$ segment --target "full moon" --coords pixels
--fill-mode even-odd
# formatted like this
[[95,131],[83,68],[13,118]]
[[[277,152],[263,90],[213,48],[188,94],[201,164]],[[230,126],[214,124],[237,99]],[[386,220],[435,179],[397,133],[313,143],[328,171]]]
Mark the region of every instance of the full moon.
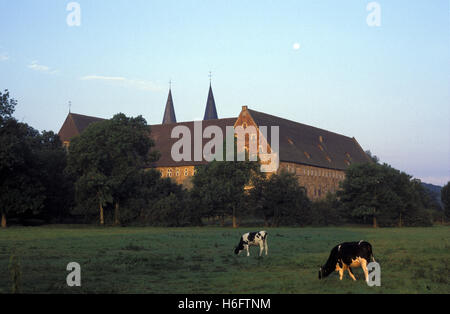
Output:
[[293,46],[294,51],[295,50],[299,50],[301,46],[300,45],[299,43],[294,43]]

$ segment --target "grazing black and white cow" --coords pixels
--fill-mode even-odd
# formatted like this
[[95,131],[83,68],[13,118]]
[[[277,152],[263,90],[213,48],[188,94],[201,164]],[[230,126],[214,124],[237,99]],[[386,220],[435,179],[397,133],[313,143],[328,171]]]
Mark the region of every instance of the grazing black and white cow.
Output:
[[334,271],[339,272],[340,280],[344,279],[343,278],[344,271],[347,270],[351,278],[356,281],[356,279],[351,269],[353,267],[360,267],[363,269],[366,282],[368,282],[368,271],[367,266],[371,260],[375,261],[372,251],[372,247],[370,243],[362,240],[358,242],[348,242],[340,244],[333,248],[325,265],[320,268],[319,273],[319,279],[325,278]]
[[247,256],[250,256],[249,249],[250,246],[258,246],[258,244],[260,248],[260,252],[259,256],[261,256],[263,252],[263,251],[265,247],[265,254],[268,255],[268,248],[267,239],[268,233],[265,231],[261,231],[257,232],[250,232],[243,235],[241,237],[240,241],[238,245],[235,249],[235,254],[238,254],[245,249],[247,252]]

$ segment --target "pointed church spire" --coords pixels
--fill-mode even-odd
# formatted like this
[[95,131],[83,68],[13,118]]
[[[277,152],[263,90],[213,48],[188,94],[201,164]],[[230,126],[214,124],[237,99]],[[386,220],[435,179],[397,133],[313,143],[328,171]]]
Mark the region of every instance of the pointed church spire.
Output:
[[209,91],[206,108],[204,118],[203,120],[209,120],[218,119],[218,117],[215,102],[213,93],[212,88],[211,81]]
[[165,110],[162,124],[167,124],[176,123],[176,117],[173,102],[171,90],[171,86],[170,88]]

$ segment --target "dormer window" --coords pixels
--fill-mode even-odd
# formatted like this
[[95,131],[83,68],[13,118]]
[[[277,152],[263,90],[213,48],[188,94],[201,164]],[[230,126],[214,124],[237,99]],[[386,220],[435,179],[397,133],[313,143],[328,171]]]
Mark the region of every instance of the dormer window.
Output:
[[323,139],[324,141],[323,136],[319,136],[319,139],[320,143],[323,143]]
[[311,157],[309,153],[305,152],[304,151],[304,155],[308,158],[306,159],[311,159]]

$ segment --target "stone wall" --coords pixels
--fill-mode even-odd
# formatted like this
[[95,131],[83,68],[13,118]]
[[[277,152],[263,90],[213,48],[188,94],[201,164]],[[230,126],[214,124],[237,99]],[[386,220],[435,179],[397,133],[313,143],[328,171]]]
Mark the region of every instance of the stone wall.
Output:
[[345,175],[344,171],[297,164],[295,163],[281,162],[278,173],[284,170],[288,172],[293,173],[297,176],[300,185],[306,188],[308,198],[312,200],[324,199],[328,192],[335,193],[339,188],[339,183],[345,179]]

